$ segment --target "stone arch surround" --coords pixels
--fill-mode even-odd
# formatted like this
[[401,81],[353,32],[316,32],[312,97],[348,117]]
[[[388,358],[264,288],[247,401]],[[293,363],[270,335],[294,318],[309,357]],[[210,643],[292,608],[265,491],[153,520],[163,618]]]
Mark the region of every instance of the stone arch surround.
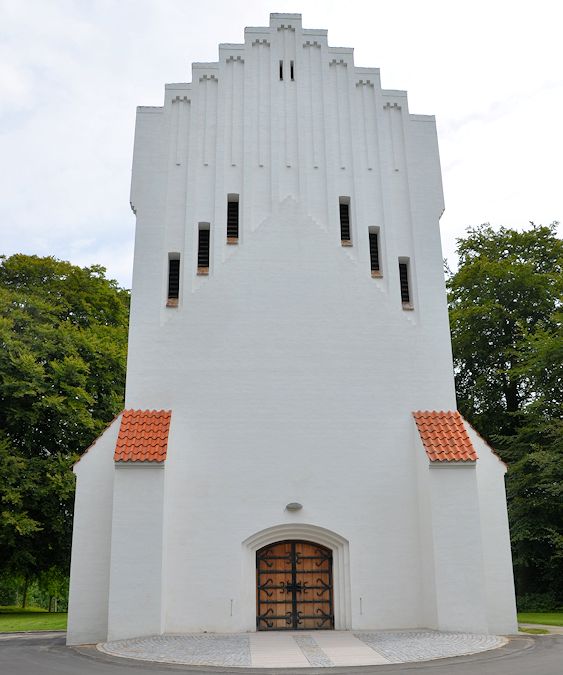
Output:
[[310,541],[324,546],[331,549],[333,553],[333,567],[335,630],[348,630],[352,628],[351,621],[351,601],[350,578],[349,541],[337,533],[322,527],[305,523],[284,523],[260,531],[250,536],[242,542],[243,554],[242,577],[241,585],[242,591],[242,612],[244,625],[246,630],[256,630],[256,553],[260,548],[280,541],[293,539]]

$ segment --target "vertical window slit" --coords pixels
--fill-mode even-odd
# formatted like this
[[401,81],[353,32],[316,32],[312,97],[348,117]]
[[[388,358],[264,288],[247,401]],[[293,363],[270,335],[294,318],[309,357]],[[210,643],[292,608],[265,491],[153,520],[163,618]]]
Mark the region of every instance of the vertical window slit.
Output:
[[238,244],[239,234],[239,206],[238,195],[228,195],[227,212],[227,244],[232,244],[230,245]]
[[380,266],[379,249],[379,233],[378,229],[370,227],[369,230],[369,241],[370,259],[371,273],[372,277],[382,277]]
[[350,227],[350,202],[348,197],[340,197],[340,201],[339,206],[340,212],[341,246],[352,246]]
[[290,62],[290,77],[291,81],[294,81],[294,62],[292,59]]
[[168,286],[167,301],[166,305],[169,307],[177,307],[179,298],[180,267],[180,254],[171,253],[169,254],[168,267]]
[[403,309],[412,309],[411,294],[409,275],[409,263],[405,260],[399,260],[399,272],[400,286],[401,298]]
[[198,234],[198,258],[197,275],[209,275],[210,246],[210,232],[209,225],[200,223]]
[[283,80],[283,60],[280,60],[279,63],[279,79],[282,80]]

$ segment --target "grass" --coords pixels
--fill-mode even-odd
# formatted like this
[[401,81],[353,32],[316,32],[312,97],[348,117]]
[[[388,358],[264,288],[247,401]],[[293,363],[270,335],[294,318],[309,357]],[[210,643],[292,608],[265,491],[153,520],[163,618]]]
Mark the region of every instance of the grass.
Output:
[[548,630],[541,628],[531,628],[519,627],[519,632],[521,632],[531,634],[549,634],[549,630]]
[[0,606],[0,632],[40,631],[41,630],[65,630],[67,623],[67,613],[51,613],[39,608],[34,607],[23,609],[19,607],[7,606]]
[[542,624],[547,625],[563,626],[563,612],[518,612],[518,623]]

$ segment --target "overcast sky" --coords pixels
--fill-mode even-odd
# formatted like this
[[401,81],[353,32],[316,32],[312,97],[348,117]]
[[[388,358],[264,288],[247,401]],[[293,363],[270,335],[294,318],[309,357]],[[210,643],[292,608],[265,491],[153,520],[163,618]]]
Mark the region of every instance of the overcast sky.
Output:
[[355,65],[380,68],[384,88],[408,90],[410,112],[437,115],[446,207],[441,223],[444,254],[454,265],[455,238],[462,235],[467,225],[490,224],[523,227],[531,220],[544,224],[563,219],[562,133],[563,107],[562,4],[557,0],[473,0],[467,3],[436,0],[357,1],[303,0],[299,2],[247,0],[238,3],[217,0],[0,0],[0,252],[51,255],[82,265],[100,263],[124,286],[130,286],[135,220],[128,203],[136,105],[162,105],[165,82],[189,81],[191,61],[216,61],[218,42],[243,42],[243,27],[268,25],[270,12],[302,12],[304,28],[328,28],[329,45],[355,47]]

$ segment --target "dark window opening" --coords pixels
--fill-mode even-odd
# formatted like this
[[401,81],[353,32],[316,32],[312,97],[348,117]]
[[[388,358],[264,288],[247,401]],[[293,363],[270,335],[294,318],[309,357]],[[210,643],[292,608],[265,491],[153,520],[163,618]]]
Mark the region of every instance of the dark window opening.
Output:
[[197,271],[198,275],[207,275],[209,272],[210,246],[210,230],[207,228],[203,229],[200,226],[198,240],[198,269]]
[[350,205],[348,201],[342,202],[342,197],[339,205],[340,211],[340,219],[341,239],[342,246],[351,245],[350,226]]
[[282,80],[283,80],[283,60],[280,60],[279,63],[279,79]]
[[407,308],[411,308],[411,301],[409,283],[409,271],[407,262],[399,262],[399,271],[400,283],[401,299],[403,306]]
[[239,236],[239,204],[238,199],[229,198],[227,206],[227,244],[237,244]]
[[381,276],[380,264],[379,255],[379,233],[375,230],[370,229],[369,234],[370,263],[372,276],[377,277]]
[[294,81],[294,61],[290,61],[290,75],[291,81]]
[[169,258],[168,273],[168,285],[167,306],[177,306],[179,297],[180,267],[180,261],[179,256],[175,258]]
[[180,259],[170,259],[169,262],[168,290],[168,298],[178,299],[179,295],[179,285],[180,263]]

